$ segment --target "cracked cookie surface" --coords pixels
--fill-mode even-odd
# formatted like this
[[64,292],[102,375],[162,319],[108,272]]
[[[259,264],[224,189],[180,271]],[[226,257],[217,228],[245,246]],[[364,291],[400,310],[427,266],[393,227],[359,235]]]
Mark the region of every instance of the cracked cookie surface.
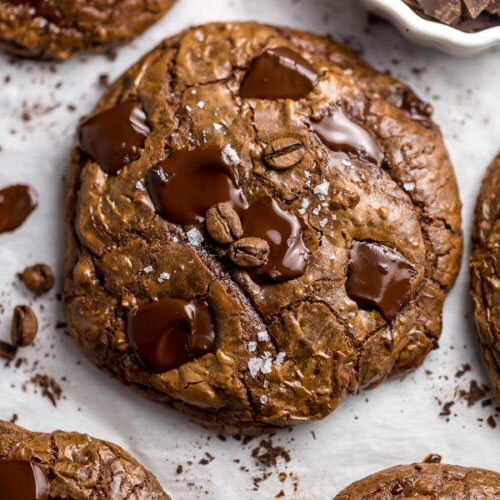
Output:
[[0,46],[13,55],[37,59],[67,59],[77,51],[103,51],[113,46],[135,37],[160,18],[174,4],[175,0],[3,0],[0,4]]
[[483,181],[481,191],[476,206],[473,239],[473,251],[470,260],[471,292],[481,354],[489,376],[492,391],[500,403],[500,252],[500,154],[495,159],[489,167]]
[[[7,461],[30,462],[40,466],[44,477],[38,478],[47,483],[47,488],[38,487],[39,491],[48,490],[48,498],[83,500],[170,500],[169,496],[164,492],[154,476],[141,465],[129,454],[117,445],[91,437],[85,434],[56,431],[52,433],[34,433],[12,424],[0,420],[0,468]],[[42,495],[36,498],[47,498]],[[0,469],[0,477],[4,477]]]
[[397,466],[374,474],[354,483],[338,494],[333,500],[386,500],[407,499],[438,500],[451,499],[455,500],[500,499],[500,474],[488,470],[440,464],[414,464],[406,466]]
[[[99,367],[146,396],[188,415],[191,419],[219,432],[260,433],[327,416],[347,394],[419,366],[440,336],[442,305],[458,271],[461,253],[460,208],[454,174],[438,128],[430,121],[431,109],[402,84],[373,70],[345,48],[326,38],[282,28],[245,23],[196,26],[166,40],[123,75],[104,96],[80,130],[81,149],[75,148],[67,179],[65,204],[64,303],[69,329],[83,353]],[[188,345],[189,361],[162,372],[160,367],[177,365],[149,351],[142,359],[136,355],[146,339],[132,336],[129,329],[152,312],[148,304],[168,306],[168,299],[191,301],[201,299],[209,304],[216,334],[197,355]],[[218,242],[206,231],[203,219],[170,203],[180,192],[179,203],[192,209],[193,201],[181,181],[167,192],[169,179],[179,179],[188,169],[196,169],[201,155],[230,163],[236,185],[228,181],[235,211],[241,214],[243,239],[222,245],[242,235],[233,211],[219,212],[209,225]],[[270,238],[265,246],[266,231],[250,231],[246,216],[261,209],[274,216],[259,219],[287,221],[294,272],[269,264],[277,249]],[[122,162],[119,169],[92,138],[105,136],[121,149],[112,157]],[[108,127],[110,114],[132,116],[129,126]],[[212,193],[202,177],[192,195],[203,201]],[[289,92],[289,98],[267,97],[266,81],[280,83],[273,91]],[[253,267],[263,263],[260,270],[268,272],[265,280],[256,279]],[[187,319],[185,301],[175,305]],[[185,157],[191,158],[183,170],[178,168]],[[365,273],[374,279],[363,285]],[[258,89],[261,98],[248,97]]]

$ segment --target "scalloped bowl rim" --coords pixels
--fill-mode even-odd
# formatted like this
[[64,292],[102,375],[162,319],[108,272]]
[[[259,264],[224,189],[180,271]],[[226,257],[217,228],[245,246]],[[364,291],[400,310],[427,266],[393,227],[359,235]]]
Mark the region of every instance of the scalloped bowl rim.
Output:
[[500,26],[496,26],[474,33],[467,33],[441,23],[425,19],[419,15],[409,6],[401,0],[362,0],[366,5],[382,14],[389,16],[402,28],[415,38],[422,39],[436,45],[440,45],[459,53],[461,48],[466,52],[472,52],[486,49],[500,43]]

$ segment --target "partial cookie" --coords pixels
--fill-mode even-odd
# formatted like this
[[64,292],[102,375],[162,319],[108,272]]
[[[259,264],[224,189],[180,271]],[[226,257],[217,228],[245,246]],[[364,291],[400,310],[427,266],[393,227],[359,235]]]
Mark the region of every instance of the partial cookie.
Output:
[[473,251],[470,260],[471,292],[476,323],[482,357],[490,379],[491,388],[500,403],[500,154],[489,167],[482,184],[482,188],[476,206],[473,239]]
[[100,101],[93,115],[83,120],[66,187],[66,202],[64,303],[69,327],[80,348],[96,365],[144,395],[183,412],[202,425],[223,432],[258,433],[327,416],[347,394],[416,368],[437,344],[441,329],[442,304],[458,270],[461,252],[460,205],[453,171],[438,128],[431,121],[432,108],[418,99],[409,88],[371,69],[345,48],[324,37],[252,23],[207,25],[187,30],[165,41],[128,71]]
[[164,492],[154,476],[135,460],[132,456],[116,445],[96,439],[84,434],[57,431],[46,434],[31,432],[9,423],[0,421],[0,496],[5,499],[28,500],[46,500],[54,498],[78,500],[99,500],[103,499],[116,500],[132,499],[137,500],[170,500],[169,496]]
[[450,499],[457,500],[500,499],[500,474],[487,470],[440,464],[414,464],[406,466],[397,466],[374,474],[354,483],[338,494],[333,500],[371,500],[412,499],[433,500]]
[[102,51],[135,37],[160,18],[174,4],[175,0],[1,0],[0,5],[0,46],[13,55],[38,59],[67,59],[77,51]]

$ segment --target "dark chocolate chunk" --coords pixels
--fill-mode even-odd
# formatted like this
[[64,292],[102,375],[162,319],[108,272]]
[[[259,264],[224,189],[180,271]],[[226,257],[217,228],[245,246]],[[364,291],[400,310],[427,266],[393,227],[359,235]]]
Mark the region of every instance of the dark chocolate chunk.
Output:
[[341,108],[337,108],[319,120],[312,123],[312,128],[316,132],[323,143],[333,151],[342,151],[347,153],[356,155],[361,158],[365,158],[379,166],[383,158],[383,154],[377,142],[368,130],[351,119],[346,114]]
[[368,241],[358,241],[354,240],[349,253],[349,266],[346,284],[347,294],[362,308],[371,309],[376,308],[386,319],[391,320],[406,303],[410,297],[411,289],[411,283],[415,275],[414,267],[406,258],[396,251],[384,245]]
[[15,358],[17,351],[17,347],[2,341],[0,341],[0,357],[4,358],[8,360],[12,360]]
[[286,47],[269,48],[253,60],[240,88],[239,95],[244,98],[275,99],[292,99],[297,100],[303,98],[313,89],[317,82],[318,76],[316,69],[300,55],[291,49]]
[[181,150],[173,152],[167,159],[162,161],[148,174],[147,184],[150,195],[155,206],[162,217],[176,224],[187,225],[197,224],[203,222],[207,210],[213,205],[219,203],[225,203],[237,211],[246,207],[247,203],[243,193],[236,180],[236,171],[229,157],[221,150],[217,148],[200,148],[191,151]]
[[500,15],[500,0],[490,0],[488,5],[487,10],[489,13],[494,14]]
[[310,254],[303,240],[301,221],[293,214],[281,208],[277,201],[269,197],[265,197],[255,203],[241,214],[244,237],[250,237],[259,238],[266,241],[269,245],[270,250],[267,262],[258,269],[273,281],[284,281],[294,279],[304,274]]
[[472,19],[476,19],[488,6],[490,0],[462,0],[466,8],[468,14]]
[[199,299],[195,300],[164,299],[143,306],[134,314],[129,314],[127,321],[127,332],[132,349],[143,366],[154,373],[161,373],[180,366],[207,353],[215,351],[215,330],[210,309],[207,301]]
[[38,205],[38,195],[34,189],[26,185],[12,185],[0,191],[0,233],[12,231],[18,228]]
[[434,18],[443,23],[450,25],[460,18],[462,11],[462,5],[461,0],[419,0],[424,13]]
[[0,498],[7,500],[49,500],[50,485],[45,468],[34,462],[19,460],[0,460]]
[[146,116],[140,104],[136,101],[127,101],[113,107],[97,113],[84,120],[79,126],[79,144],[82,151],[88,155],[99,164],[102,169],[109,174],[114,175],[126,165],[137,158],[140,149],[144,147],[145,138],[150,131],[146,121]]

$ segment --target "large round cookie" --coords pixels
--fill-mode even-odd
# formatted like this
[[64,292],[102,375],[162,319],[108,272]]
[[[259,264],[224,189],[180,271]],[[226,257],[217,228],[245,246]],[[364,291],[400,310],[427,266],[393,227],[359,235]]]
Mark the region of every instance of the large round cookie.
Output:
[[206,25],[187,30],[165,41],[122,76],[100,101],[94,114],[82,123],[66,185],[66,202],[64,303],[69,327],[81,350],[99,367],[155,401],[180,410],[204,426],[226,432],[260,432],[325,417],[348,394],[419,366],[440,337],[442,304],[458,270],[461,251],[460,210],[454,174],[438,128],[430,120],[431,109],[402,84],[371,69],[350,52],[329,39],[282,28],[239,23]]
[[406,466],[397,466],[374,474],[354,483],[338,494],[333,500],[390,500],[394,499],[451,500],[473,500],[486,499],[491,500],[500,499],[500,474],[487,470],[440,464],[415,464]]
[[481,352],[490,379],[491,387],[498,401],[500,401],[500,255],[500,154],[491,164],[485,176],[477,203],[476,208],[473,238],[473,252],[470,260],[471,292]]
[[130,455],[117,445],[93,438],[85,434],[57,431],[46,434],[31,432],[9,423],[0,421],[0,496],[5,499],[26,500],[70,499],[75,500],[121,500],[125,499],[142,500],[170,500],[169,496],[164,492],[154,476],[141,465]]
[[68,59],[78,50],[93,51],[102,51],[136,36],[161,17],[173,4],[176,0],[1,0],[0,5],[0,46],[13,55],[39,59]]

